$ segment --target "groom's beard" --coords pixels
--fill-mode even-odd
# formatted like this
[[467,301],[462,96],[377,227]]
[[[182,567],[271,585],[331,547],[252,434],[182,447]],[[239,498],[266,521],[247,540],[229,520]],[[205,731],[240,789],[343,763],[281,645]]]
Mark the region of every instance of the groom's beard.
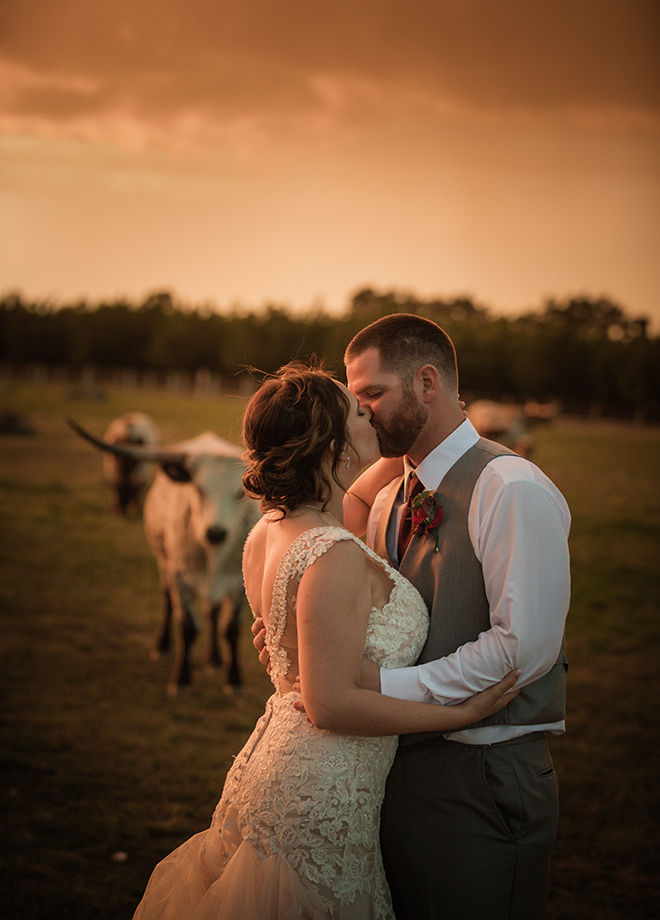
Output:
[[404,388],[401,404],[385,426],[380,418],[378,421],[377,434],[381,453],[383,457],[401,457],[408,453],[425,425],[428,415],[418,403],[411,388]]

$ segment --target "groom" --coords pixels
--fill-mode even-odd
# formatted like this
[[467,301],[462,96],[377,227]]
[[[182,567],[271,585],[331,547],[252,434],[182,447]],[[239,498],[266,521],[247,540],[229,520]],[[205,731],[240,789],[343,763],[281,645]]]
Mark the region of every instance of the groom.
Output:
[[[521,668],[521,693],[506,709],[476,725],[450,735],[402,736],[389,780],[381,819],[381,844],[397,920],[539,920],[545,916],[550,856],[558,818],[557,785],[544,733],[563,733],[565,712],[564,625],[569,603],[570,583],[567,541],[571,517],[563,496],[537,467],[496,443],[482,439],[464,415],[459,402],[456,354],[450,338],[435,323],[417,316],[398,314],[384,317],[361,331],[350,343],[345,353],[348,387],[371,413],[384,457],[404,457],[404,475],[377,494],[368,520],[367,542],[417,586],[430,611],[430,633],[417,667],[372,673],[369,685],[390,696],[451,704],[492,684],[513,668]],[[410,496],[422,489],[426,494],[425,533],[410,527]]]

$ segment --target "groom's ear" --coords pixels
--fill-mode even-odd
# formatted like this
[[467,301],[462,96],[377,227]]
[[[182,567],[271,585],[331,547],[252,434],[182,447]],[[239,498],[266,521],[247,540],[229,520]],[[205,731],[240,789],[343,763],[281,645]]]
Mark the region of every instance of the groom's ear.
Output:
[[424,403],[431,403],[436,396],[440,383],[439,373],[433,364],[426,364],[419,368],[415,375],[414,382],[414,387],[419,397]]

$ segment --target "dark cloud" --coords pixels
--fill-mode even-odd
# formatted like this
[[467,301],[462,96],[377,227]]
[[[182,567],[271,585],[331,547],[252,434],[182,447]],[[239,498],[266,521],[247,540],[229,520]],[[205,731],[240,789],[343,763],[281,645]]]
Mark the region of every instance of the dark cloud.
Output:
[[555,0],[545,3],[515,0],[340,0],[322,4],[301,0],[241,0],[237,4],[208,0],[70,0],[6,0],[0,6],[0,74],[5,125],[48,124],[55,128],[101,124],[101,131],[126,119],[167,130],[220,136],[234,132],[274,133],[336,126],[345,121],[374,118],[410,108],[436,113],[465,109],[490,113],[517,110],[549,112],[609,110],[657,123],[660,110],[658,0]]

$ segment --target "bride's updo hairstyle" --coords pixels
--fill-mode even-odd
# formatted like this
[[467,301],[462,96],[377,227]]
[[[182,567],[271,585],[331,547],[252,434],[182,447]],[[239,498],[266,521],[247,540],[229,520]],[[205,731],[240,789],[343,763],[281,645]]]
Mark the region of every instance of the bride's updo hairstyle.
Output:
[[264,382],[248,403],[243,420],[243,439],[247,449],[244,458],[247,462],[243,483],[246,493],[260,501],[262,512],[278,509],[284,514],[305,503],[313,502],[325,507],[330,496],[331,484],[321,468],[328,455],[332,458],[332,477],[338,485],[337,468],[342,454],[348,445],[347,422],[350,409],[349,400],[330,374],[319,367],[292,361]]

